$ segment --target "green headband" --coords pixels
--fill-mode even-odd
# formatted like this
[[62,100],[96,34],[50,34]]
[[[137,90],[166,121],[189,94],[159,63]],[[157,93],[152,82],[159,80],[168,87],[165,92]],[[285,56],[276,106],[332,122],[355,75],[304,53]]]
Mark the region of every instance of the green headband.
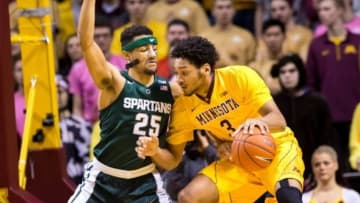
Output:
[[157,45],[157,39],[155,37],[151,36],[142,38],[139,39],[128,43],[124,46],[122,48],[123,51],[131,51],[136,48],[149,44],[152,44]]

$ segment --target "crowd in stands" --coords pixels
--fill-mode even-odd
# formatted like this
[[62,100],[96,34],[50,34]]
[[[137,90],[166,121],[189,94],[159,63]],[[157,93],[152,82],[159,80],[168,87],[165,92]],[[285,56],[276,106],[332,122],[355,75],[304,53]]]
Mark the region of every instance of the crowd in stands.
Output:
[[[204,36],[214,44],[219,53],[218,68],[231,65],[246,65],[255,69],[262,77],[270,89],[276,102],[284,116],[289,127],[293,129],[303,151],[303,159],[305,163],[305,188],[304,202],[322,202],[327,195],[322,191],[332,187],[334,198],[343,198],[345,203],[348,197],[360,201],[356,191],[345,188],[335,180],[335,172],[341,173],[360,171],[360,0],[96,0],[96,18],[94,39],[105,55],[107,60],[120,70],[126,70],[126,60],[122,57],[120,39],[121,31],[132,25],[146,25],[151,29],[158,40],[158,75],[169,80],[177,80],[172,68],[173,62],[170,53],[178,41],[194,35]],[[81,180],[84,164],[90,159],[93,146],[99,138],[98,121],[99,111],[97,107],[98,91],[92,80],[82,55],[76,29],[82,0],[58,0],[52,2],[56,54],[58,62],[56,67],[61,134],[64,147],[67,153],[67,170],[70,177],[78,184]],[[177,169],[164,173],[164,185],[175,202],[177,193],[202,168],[220,156],[216,149],[217,143],[208,132],[195,131],[193,142],[188,144],[181,164]],[[15,85],[14,91],[16,126],[19,142],[23,133],[26,108],[22,75],[22,64],[19,45],[14,43],[12,47],[13,66]],[[18,10],[15,1],[9,1],[9,9],[11,34],[19,33],[17,22]],[[331,164],[329,177],[321,177],[321,164]]]

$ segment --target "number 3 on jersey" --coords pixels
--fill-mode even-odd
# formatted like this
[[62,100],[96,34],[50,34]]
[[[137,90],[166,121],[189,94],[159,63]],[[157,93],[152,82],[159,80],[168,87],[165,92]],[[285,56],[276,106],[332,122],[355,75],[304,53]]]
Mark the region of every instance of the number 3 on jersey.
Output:
[[145,135],[151,136],[149,135],[154,135],[158,136],[160,128],[161,118],[161,116],[155,115],[150,115],[143,113],[138,113],[137,115],[136,113],[135,120],[136,122],[133,129],[133,134],[141,136],[147,136]]

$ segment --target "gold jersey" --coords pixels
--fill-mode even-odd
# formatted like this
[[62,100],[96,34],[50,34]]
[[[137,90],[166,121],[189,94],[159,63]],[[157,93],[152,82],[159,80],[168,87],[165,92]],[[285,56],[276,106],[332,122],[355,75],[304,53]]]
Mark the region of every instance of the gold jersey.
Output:
[[251,118],[260,117],[258,110],[268,101],[272,99],[269,89],[264,82],[256,72],[247,66],[229,66],[221,69],[216,69],[214,75],[212,84],[211,95],[208,102],[201,99],[197,95],[189,96],[183,96],[178,99],[174,106],[172,118],[169,131],[168,142],[175,145],[188,141],[193,140],[193,129],[203,129],[208,131],[218,139],[226,141],[232,141],[231,135],[246,119]]

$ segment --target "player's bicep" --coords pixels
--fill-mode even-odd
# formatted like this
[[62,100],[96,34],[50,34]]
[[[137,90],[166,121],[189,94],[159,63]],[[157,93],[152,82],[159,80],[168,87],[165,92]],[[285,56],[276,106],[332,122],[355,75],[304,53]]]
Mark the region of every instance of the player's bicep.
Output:
[[105,57],[102,51],[97,44],[93,42],[84,50],[83,50],[86,63],[89,71],[92,77],[95,84],[99,89],[103,89],[111,85],[112,79],[113,78],[111,69],[111,65],[107,62]]
[[268,114],[273,112],[280,113],[280,111],[273,99],[270,100],[263,104],[259,110],[259,113],[263,116],[267,115]]

